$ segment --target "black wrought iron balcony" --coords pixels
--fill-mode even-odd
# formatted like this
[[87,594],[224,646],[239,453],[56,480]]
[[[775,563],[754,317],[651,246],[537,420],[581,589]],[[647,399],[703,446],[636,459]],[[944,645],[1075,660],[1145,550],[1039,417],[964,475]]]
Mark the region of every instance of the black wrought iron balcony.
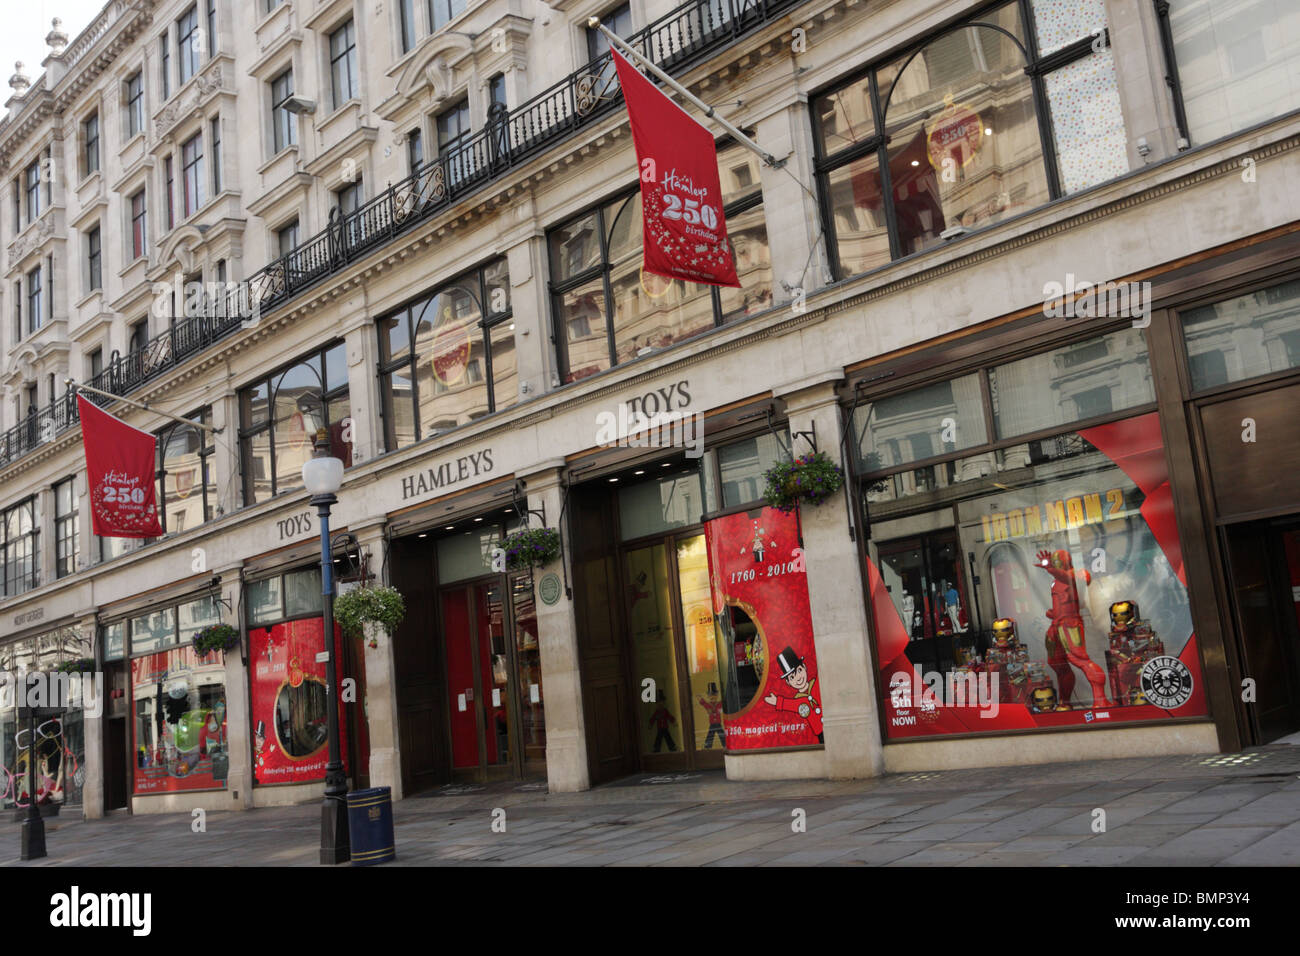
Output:
[[[484,128],[465,138],[346,216],[334,208],[328,227],[259,270],[205,314],[176,320],[168,330],[123,356],[115,354],[103,371],[85,384],[116,395],[125,395],[233,333],[248,321],[278,307],[315,284],[451,206],[608,114],[622,99],[609,52],[512,110],[494,108]],[[692,0],[627,38],[631,45],[668,72],[681,71],[723,49],[804,0]],[[0,440],[0,468],[31,451],[51,435],[28,420],[6,432]],[[76,423],[76,406],[70,394],[35,414],[35,422],[55,421],[55,434]]]

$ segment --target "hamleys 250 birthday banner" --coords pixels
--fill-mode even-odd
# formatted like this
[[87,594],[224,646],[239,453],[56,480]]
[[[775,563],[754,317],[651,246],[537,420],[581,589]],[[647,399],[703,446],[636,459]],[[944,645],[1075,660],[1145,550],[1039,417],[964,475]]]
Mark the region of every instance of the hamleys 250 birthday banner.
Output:
[[87,466],[87,478],[94,534],[103,537],[139,538],[161,537],[162,532],[155,500],[156,437],[132,427],[103,411],[79,394],[77,399]]
[[726,231],[714,138],[614,50],[610,50],[628,109],[631,129],[639,166],[643,219],[643,270],[669,278],[722,286],[740,287]]

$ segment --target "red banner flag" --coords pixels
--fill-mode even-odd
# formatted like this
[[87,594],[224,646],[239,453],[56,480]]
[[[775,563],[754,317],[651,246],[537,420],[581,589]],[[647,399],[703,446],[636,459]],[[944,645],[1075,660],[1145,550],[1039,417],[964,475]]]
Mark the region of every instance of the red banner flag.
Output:
[[643,220],[643,270],[662,276],[721,286],[740,287],[726,231],[714,137],[625,60],[616,50],[611,50],[628,110],[640,174]]
[[87,484],[90,496],[93,532],[101,537],[150,538],[162,535],[155,499],[155,476],[157,465],[156,437],[134,428],[102,410],[78,394],[78,411],[81,421],[87,468]]

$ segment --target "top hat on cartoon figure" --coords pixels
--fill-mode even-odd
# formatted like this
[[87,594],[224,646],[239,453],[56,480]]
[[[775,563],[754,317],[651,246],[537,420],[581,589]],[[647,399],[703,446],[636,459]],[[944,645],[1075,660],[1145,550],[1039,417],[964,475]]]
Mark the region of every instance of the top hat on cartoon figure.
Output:
[[1112,629],[1121,630],[1127,630],[1140,619],[1140,612],[1136,602],[1126,600],[1113,603],[1109,608],[1109,612]]
[[993,621],[992,632],[995,644],[998,648],[1006,648],[1014,646],[1016,642],[1015,621],[1009,618],[1003,618]]
[[804,659],[796,653],[792,647],[787,646],[783,652],[778,657],[778,664],[781,670],[780,677],[783,679],[788,678],[798,667],[804,663]]

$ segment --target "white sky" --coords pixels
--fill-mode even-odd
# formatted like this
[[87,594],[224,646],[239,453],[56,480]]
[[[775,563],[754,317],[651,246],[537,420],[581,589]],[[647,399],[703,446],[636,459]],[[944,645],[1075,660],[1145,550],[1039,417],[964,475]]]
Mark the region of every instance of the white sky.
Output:
[[70,44],[76,37],[106,5],[106,0],[0,0],[0,105],[13,93],[8,86],[8,78],[13,75],[15,61],[23,61],[25,74],[34,82],[43,71],[40,63],[50,52],[44,38],[50,32],[52,19],[58,16],[62,21],[61,29],[68,35]]

